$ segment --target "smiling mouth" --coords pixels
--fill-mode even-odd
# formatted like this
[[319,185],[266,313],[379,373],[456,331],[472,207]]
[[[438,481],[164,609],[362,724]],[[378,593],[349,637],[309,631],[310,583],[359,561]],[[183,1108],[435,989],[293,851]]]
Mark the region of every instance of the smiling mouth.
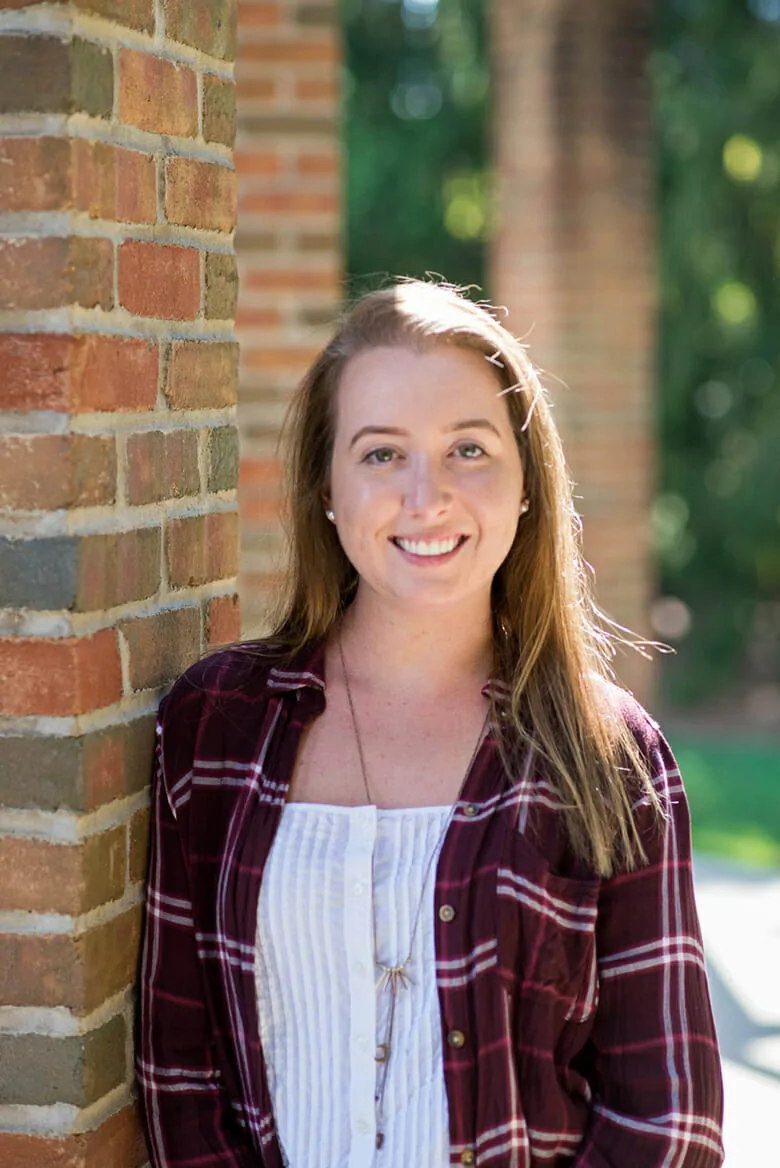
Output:
[[392,537],[391,542],[403,552],[416,557],[439,558],[450,555],[461,547],[466,541],[468,537],[464,535],[458,535],[447,539],[437,540],[420,540],[406,539],[399,537]]

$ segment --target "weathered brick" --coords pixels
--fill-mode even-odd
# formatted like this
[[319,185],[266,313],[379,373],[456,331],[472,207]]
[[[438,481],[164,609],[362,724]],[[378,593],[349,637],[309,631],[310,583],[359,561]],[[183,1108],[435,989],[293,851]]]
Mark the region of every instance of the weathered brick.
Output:
[[0,384],[0,408],[8,410],[56,410],[75,413],[93,410],[149,410],[156,404],[159,375],[159,353],[154,340],[114,337],[95,334],[76,336],[61,334],[0,334],[0,367],[5,372]]
[[86,612],[109,609],[115,606],[153,596],[159,590],[161,574],[161,532],[159,527],[146,527],[125,532],[87,535],[80,539],[75,606],[77,610]]
[[5,1005],[50,1007],[65,1005],[83,1008],[84,994],[83,968],[79,952],[73,938],[63,935],[4,934],[3,939],[3,960],[0,964],[0,999]]
[[0,804],[17,807],[38,807],[44,810],[54,810],[63,805],[80,809],[82,804],[83,740],[75,738],[49,738],[30,735],[22,737],[0,736]]
[[210,75],[205,75],[203,82],[203,136],[208,141],[217,142],[230,147],[234,146],[236,131],[236,95],[235,84],[231,81]]
[[132,983],[137,973],[141,918],[142,909],[138,906],[105,923],[91,929],[77,938],[76,946],[83,963],[84,976],[83,991],[83,1009],[88,1012],[94,1009],[108,998],[120,992]]
[[150,33],[154,32],[154,0],[75,0],[76,8],[94,14],[123,25],[142,31]]
[[123,1082],[125,1078],[125,1051],[126,1029],[124,1019],[118,1015],[102,1026],[83,1035],[52,1037],[34,1034],[22,1035],[0,1035],[0,1104],[17,1105],[37,1105],[70,1104],[80,1107],[88,1106]]
[[279,65],[303,63],[338,64],[340,57],[340,51],[336,36],[330,36],[315,39],[292,37],[282,40],[269,38],[250,42],[242,45],[241,56],[244,65],[250,62],[273,62]]
[[113,104],[113,64],[110,52],[95,44],[76,38],[69,42],[49,36],[0,36],[0,113],[43,112],[64,113],[83,112],[106,119],[111,116]]
[[226,426],[210,429],[208,437],[208,492],[215,492],[235,489],[238,484],[238,461],[239,457],[238,432],[234,426]]
[[141,505],[156,502],[169,498],[198,494],[200,487],[197,432],[190,430],[177,430],[167,433],[156,431],[146,431],[130,436],[127,442],[128,476],[128,497],[132,505]]
[[174,519],[168,522],[166,533],[166,543],[170,584],[172,588],[192,587],[234,576],[237,572],[238,530],[236,512],[230,511]]
[[131,883],[137,883],[145,881],[147,876],[150,839],[150,813],[148,807],[140,810],[133,816],[129,828],[129,879]]
[[239,640],[241,636],[241,618],[239,602],[239,598],[237,594],[210,598],[206,603],[205,624],[206,641],[210,648],[218,648]]
[[85,713],[118,701],[121,694],[121,669],[115,630],[105,629],[89,637],[52,640],[33,638],[0,638],[0,714],[11,716],[38,715],[62,716]]
[[151,410],[156,404],[159,378],[159,352],[156,342],[152,340],[94,335],[84,335],[72,338],[70,393],[69,407],[73,412],[130,410],[135,411]]
[[160,687],[169,683],[199,656],[201,627],[200,610],[194,607],[164,611],[150,616],[124,622],[121,627],[126,640],[129,653],[130,684],[133,691]]
[[69,609],[75,599],[77,570],[77,541],[75,537],[60,536],[40,539],[16,539],[0,538],[0,606],[35,609]]
[[98,1128],[87,1133],[60,1138],[12,1133],[0,1133],[0,1162],[4,1168],[60,1168],[95,1168],[99,1166],[127,1166],[131,1168],[141,1168],[149,1162],[148,1153],[139,1147],[143,1140],[141,1125],[133,1107],[128,1107],[113,1116]]
[[207,319],[232,320],[236,314],[238,294],[238,274],[235,254],[208,252],[205,259],[205,301],[204,314]]
[[120,897],[125,889],[126,848],[125,828],[115,827],[97,835],[91,836],[79,845],[53,844],[41,841],[0,836],[0,862],[4,875],[0,890],[0,909],[35,912],[55,912],[78,915]]
[[0,438],[0,506],[19,509],[52,509],[110,503],[114,500],[116,491],[116,451],[114,438],[77,434],[9,436]]
[[166,160],[165,173],[165,212],[167,220],[173,224],[225,232],[231,231],[235,225],[237,198],[236,176],[234,169],[207,162],[180,157],[171,157]]
[[154,734],[155,720],[153,716],[145,716],[86,736],[83,741],[83,765],[81,789],[75,794],[85,810],[92,810],[114,799],[137,793],[147,785],[151,777],[154,746]]
[[328,192],[305,190],[288,191],[275,192],[247,191],[242,195],[239,205],[240,211],[246,213],[271,214],[279,216],[290,217],[306,214],[321,214],[334,212],[339,209],[339,201],[336,192]]
[[107,143],[78,139],[73,141],[73,201],[77,210],[87,212],[91,218],[147,223],[155,223],[157,216],[157,188],[156,165],[153,155],[117,147]]
[[238,345],[232,342],[181,341],[171,345],[165,393],[169,406],[173,409],[190,409],[217,408],[235,404],[237,395]]
[[70,147],[66,138],[7,138],[0,140],[0,173],[4,177],[0,187],[0,211],[50,211],[67,207],[70,202]]
[[267,28],[278,26],[287,17],[286,4],[284,13],[279,0],[267,0],[267,2],[256,2],[239,4],[238,17],[238,29]]
[[201,260],[199,251],[189,248],[135,241],[127,241],[118,247],[118,283],[120,304],[130,312],[140,316],[167,319],[192,320],[199,314],[201,299]]
[[119,118],[124,123],[157,133],[194,138],[198,131],[198,104],[196,76],[192,70],[151,54],[131,49],[121,49],[119,59]]
[[112,241],[95,238],[21,237],[0,240],[0,309],[36,310],[58,307],[75,303],[87,308],[98,307],[108,310],[113,306],[113,270],[114,254]]
[[210,55],[231,61],[235,58],[236,40],[236,4],[231,0],[201,0],[197,5],[188,0],[168,0],[166,32],[172,39],[192,46]]

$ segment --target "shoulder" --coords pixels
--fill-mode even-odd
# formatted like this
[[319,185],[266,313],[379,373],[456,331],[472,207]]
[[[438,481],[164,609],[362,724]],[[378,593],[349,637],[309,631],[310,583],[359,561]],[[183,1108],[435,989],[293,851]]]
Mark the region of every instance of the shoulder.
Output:
[[592,680],[592,691],[604,717],[614,726],[628,729],[643,757],[650,761],[662,746],[668,749],[660,725],[632,694],[615,683],[594,674]]
[[280,652],[271,642],[255,641],[242,643],[213,653],[191,665],[174,683],[160,704],[160,720],[166,725],[176,720],[199,719],[206,711],[229,701],[233,698],[250,695],[259,696],[265,691],[269,672],[280,659]]

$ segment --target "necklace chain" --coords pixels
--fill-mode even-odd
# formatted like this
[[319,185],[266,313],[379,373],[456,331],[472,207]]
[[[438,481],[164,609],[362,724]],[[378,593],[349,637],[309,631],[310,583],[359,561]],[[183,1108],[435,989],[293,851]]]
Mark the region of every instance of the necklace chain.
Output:
[[[438,840],[428,860],[424,875],[421,892],[414,918],[408,953],[404,961],[393,965],[385,964],[379,961],[376,946],[376,923],[374,915],[374,960],[379,973],[377,985],[381,993],[389,990],[390,998],[384,1041],[378,1045],[376,1059],[381,1066],[375,1097],[377,1134],[376,1147],[380,1150],[384,1142],[384,1125],[383,1106],[394,1027],[396,1000],[399,989],[404,989],[412,980],[407,968],[412,964],[414,947],[429,877],[443,845],[445,838],[483,739],[489,715],[486,715],[455,798],[450,807]],[[341,637],[340,629],[337,634],[337,642],[347,698],[366,796],[369,805],[376,806],[369,785],[362,742],[359,731]]]

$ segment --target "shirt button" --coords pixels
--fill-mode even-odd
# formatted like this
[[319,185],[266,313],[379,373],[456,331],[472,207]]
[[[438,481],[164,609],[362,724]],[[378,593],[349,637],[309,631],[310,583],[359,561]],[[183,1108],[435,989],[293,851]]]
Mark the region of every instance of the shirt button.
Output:
[[355,1125],[358,1133],[362,1135],[368,1134],[370,1127],[367,1121],[363,1119],[359,1119]]
[[363,893],[364,888],[363,884],[359,881],[355,881],[352,888],[354,895],[359,896]]
[[361,1051],[366,1051],[368,1047],[368,1039],[363,1035],[359,1035],[356,1040],[356,1044]]
[[451,905],[445,904],[439,908],[438,914],[441,921],[447,923],[451,922],[455,916],[455,910]]
[[475,1164],[476,1157],[475,1156],[475,1152],[471,1149],[465,1149],[461,1155],[460,1160],[463,1165],[471,1165]]
[[453,1029],[448,1034],[448,1041],[449,1045],[455,1048],[460,1048],[464,1046],[466,1040],[463,1032],[458,1029]]
[[463,808],[463,813],[469,818],[474,818],[477,814],[477,807],[472,803],[466,804]]
[[354,970],[359,976],[363,976],[366,972],[366,968],[363,962],[357,961],[354,966]]

